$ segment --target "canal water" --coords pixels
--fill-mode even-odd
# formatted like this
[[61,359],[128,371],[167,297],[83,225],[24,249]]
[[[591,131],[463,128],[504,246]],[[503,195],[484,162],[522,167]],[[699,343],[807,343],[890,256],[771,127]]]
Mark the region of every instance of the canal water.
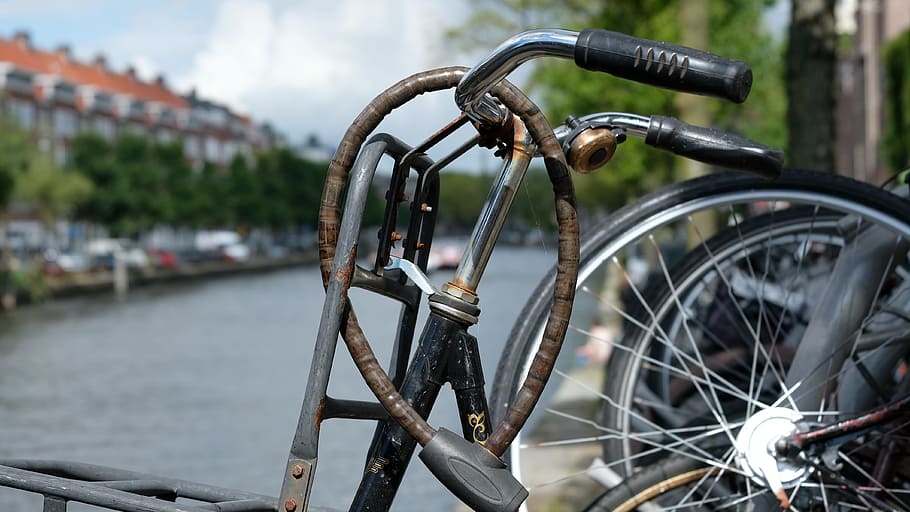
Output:
[[[318,270],[316,267],[133,290],[122,302],[110,296],[61,300],[26,308],[0,317],[0,458],[51,458],[107,465],[277,496],[299,410],[323,298]],[[479,338],[489,389],[499,352],[525,299],[555,259],[555,248],[543,249],[497,248],[480,289],[482,320],[471,332]],[[373,423],[331,420],[323,425],[313,504],[346,510],[356,486]],[[457,503],[415,457],[394,510],[451,510]],[[359,317],[382,362],[387,361],[397,307],[387,301],[355,290],[353,298]],[[340,344],[329,393],[340,398],[366,399],[372,397]],[[0,488],[0,511],[41,511],[39,496]],[[429,422],[459,431],[454,399],[446,387]],[[441,272],[429,276],[436,285],[442,284],[450,275]],[[70,510],[88,510],[71,504]]]

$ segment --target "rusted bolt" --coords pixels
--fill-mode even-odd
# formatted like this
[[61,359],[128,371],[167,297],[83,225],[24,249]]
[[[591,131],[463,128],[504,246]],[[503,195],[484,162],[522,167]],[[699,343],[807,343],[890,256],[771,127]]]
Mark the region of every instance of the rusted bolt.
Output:
[[393,241],[398,241],[402,239],[402,235],[396,232],[392,232],[390,236],[390,239]]
[[299,464],[295,464],[292,468],[292,473],[291,473],[294,478],[301,478],[304,472],[304,470],[303,466]]
[[423,212],[432,212],[433,210],[433,208],[426,203],[422,203],[420,207],[420,210]]
[[288,512],[293,512],[296,510],[297,506],[297,502],[294,498],[290,498],[285,501],[284,506],[285,510]]
[[422,242],[417,242],[416,245],[416,249],[422,249],[426,244]]

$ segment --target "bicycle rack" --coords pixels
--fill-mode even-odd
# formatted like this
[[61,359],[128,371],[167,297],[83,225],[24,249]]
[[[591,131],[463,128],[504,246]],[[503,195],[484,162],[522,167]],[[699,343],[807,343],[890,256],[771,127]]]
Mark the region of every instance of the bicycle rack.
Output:
[[66,512],[69,500],[127,512],[196,512],[211,511],[234,512],[277,512],[277,498],[232,490],[181,480],[150,475],[102,466],[74,462],[47,460],[2,460],[0,464],[0,486],[9,487],[44,495],[43,512]]
[[[402,307],[388,371],[390,380],[397,389],[402,387],[411,352],[422,291],[416,283],[409,284],[405,266],[415,266],[425,273],[432,243],[439,197],[439,171],[476,144],[477,138],[473,138],[436,163],[423,153],[426,149],[467,123],[467,117],[461,116],[414,149],[389,134],[376,134],[364,145],[351,172],[344,213],[339,230],[333,269],[349,269],[349,286],[376,293],[399,302]],[[327,395],[328,381],[343,319],[346,314],[347,290],[333,278],[329,283],[306,392],[285,475],[281,498],[285,510],[300,510],[306,507],[318,454],[318,436],[321,422],[331,418],[373,420],[378,422],[374,439],[389,419],[386,410],[377,402],[336,399]],[[384,156],[391,156],[394,163],[386,198],[386,205],[375,258],[371,270],[358,266],[354,261],[362,214],[379,161]],[[411,203],[406,235],[396,233],[400,203]],[[401,261],[409,265],[389,266],[393,246],[400,241],[402,245]],[[385,464],[368,453],[369,460],[365,461],[364,472],[374,472]],[[412,170],[416,171],[417,179],[410,200],[406,196],[405,184]]]
[[[280,506],[278,498],[110,467],[69,461],[16,459],[0,461],[0,486],[44,495],[43,512],[65,512],[70,501],[125,512],[273,512],[302,509],[305,504],[285,503]],[[399,300],[403,307],[389,372],[396,386],[401,386],[413,338],[421,292],[417,285],[407,284],[407,277],[402,270],[385,270],[392,247],[399,237],[392,235],[397,220],[398,204],[404,201],[404,185],[412,168],[417,171],[418,177],[413,199],[407,237],[403,241],[403,257],[425,271],[432,239],[439,193],[438,171],[477,142],[467,143],[452,156],[436,163],[392,136],[381,134],[374,137],[365,146],[350,186],[350,205],[357,204],[361,212],[366,202],[375,170],[381,157],[389,154],[394,160],[394,169],[387,196],[387,204],[374,269],[368,270],[357,266],[350,284]],[[321,329],[317,337],[313,366],[293,447],[303,449],[315,462],[319,423],[330,418],[377,420],[380,425],[389,418],[385,410],[379,403],[331,398],[326,392],[338,332],[336,324],[335,330]],[[357,220],[346,221],[341,230],[351,244],[356,243],[359,232],[359,215],[350,215]],[[345,300],[327,300],[327,308],[340,324]],[[303,473],[290,466],[288,474],[292,484],[306,482]],[[310,506],[306,510],[317,512],[328,512],[332,509]],[[453,131],[460,126],[460,122],[450,127]]]

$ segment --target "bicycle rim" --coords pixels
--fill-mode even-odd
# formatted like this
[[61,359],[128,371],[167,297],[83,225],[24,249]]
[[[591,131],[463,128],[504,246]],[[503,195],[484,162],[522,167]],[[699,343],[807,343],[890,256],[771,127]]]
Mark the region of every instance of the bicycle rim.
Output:
[[[843,192],[856,184],[839,179],[815,192],[806,182],[818,182],[819,174],[793,174],[778,185],[715,176],[688,187],[688,192],[671,191],[651,196],[624,210],[583,251],[578,300],[570,328],[571,335],[541,405],[509,454],[513,470],[532,491],[529,508],[579,509],[594,496],[643,467],[680,452],[710,465],[737,468],[729,452],[722,460],[704,456],[698,445],[718,438],[731,445],[749,413],[788,400],[774,385],[788,366],[782,354],[808,319],[811,301],[829,274],[819,261],[822,256],[836,258],[845,240],[837,221],[847,215],[863,224],[881,225],[898,239],[910,236],[908,216],[899,199],[870,187]],[[741,304],[727,313],[726,320],[747,337],[763,340],[738,355],[728,347],[705,352],[692,333],[694,320],[683,314],[720,288],[731,292],[743,277],[754,280],[751,299],[743,298],[741,290],[730,294]],[[691,255],[694,249],[710,256],[679,275],[672,245],[664,242],[668,226],[684,226],[691,246],[675,250]],[[509,381],[527,370],[526,348],[513,350],[499,371],[492,401],[497,406]],[[773,251],[815,251],[791,266],[789,275],[780,283],[781,269],[759,268]],[[733,240],[718,244],[710,233],[693,225],[707,210],[725,221],[717,229],[740,232]],[[601,297],[602,272],[610,267],[626,288],[624,297]],[[660,278],[650,286],[637,282],[634,255],[650,251],[651,273]],[[749,227],[748,210],[762,204],[770,221],[766,228]],[[536,321],[527,321],[512,334],[528,338],[514,343],[532,346]],[[738,357],[746,358],[737,365],[751,370],[746,379],[716,365],[729,364]],[[791,214],[800,206],[815,212],[796,223]],[[613,316],[607,324],[591,329],[591,317]],[[656,352],[649,332],[660,332]],[[707,371],[686,374],[689,367],[708,367]],[[662,287],[671,292],[655,295],[649,289]],[[774,356],[762,355],[764,347],[773,346]],[[820,416],[833,412],[831,407],[814,413]],[[533,304],[525,312],[534,319]],[[755,313],[744,306],[750,299]]]

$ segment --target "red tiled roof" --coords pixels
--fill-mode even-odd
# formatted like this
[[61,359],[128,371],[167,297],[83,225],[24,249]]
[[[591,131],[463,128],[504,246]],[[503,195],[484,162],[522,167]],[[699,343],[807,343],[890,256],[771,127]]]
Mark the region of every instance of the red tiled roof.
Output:
[[17,67],[34,73],[59,75],[68,81],[77,85],[91,85],[108,92],[128,95],[141,100],[158,102],[177,108],[184,109],[188,108],[185,100],[166,87],[163,82],[144,82],[127,73],[115,73],[100,65],[80,63],[68,57],[62,52],[48,52],[35,49],[16,41],[0,38],[0,62],[9,62]]

